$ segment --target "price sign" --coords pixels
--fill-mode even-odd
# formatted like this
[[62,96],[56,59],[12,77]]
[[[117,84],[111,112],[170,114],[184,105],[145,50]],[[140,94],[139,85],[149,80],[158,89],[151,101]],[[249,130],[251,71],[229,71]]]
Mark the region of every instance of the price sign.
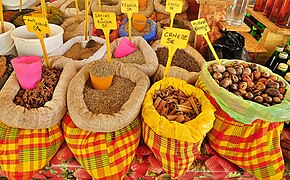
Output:
[[94,20],[94,24],[97,30],[98,29],[117,29],[117,26],[116,17],[115,13],[111,12],[93,12]]
[[176,13],[181,13],[182,11],[183,2],[180,0],[167,0],[166,2],[166,6],[165,11],[169,12],[170,14],[171,21],[170,26],[171,27],[173,27],[173,21]]
[[49,24],[48,23],[47,19],[43,17],[29,16],[24,16],[24,20],[28,31],[31,32],[39,33],[44,34],[49,34],[50,32]]
[[176,28],[165,28],[162,33],[162,35],[160,44],[163,46],[164,46],[168,47],[169,53],[166,67],[164,75],[164,77],[167,77],[169,72],[169,71],[173,56],[175,53],[177,48],[183,49],[186,48],[189,39],[190,33],[190,31],[188,30]]
[[131,41],[132,31],[132,14],[134,13],[138,13],[138,0],[122,0],[121,3],[121,11],[122,13],[126,13],[128,17],[128,22],[129,27],[128,25],[129,34],[129,38]]
[[191,21],[191,26],[192,24],[193,28],[197,35],[203,35],[203,36],[206,40],[208,45],[211,50],[211,51],[215,58],[219,65],[220,63],[221,65],[221,62],[212,45],[209,39],[207,32],[211,31],[210,30],[210,29],[205,19],[204,18],[200,18],[202,19],[199,19]]

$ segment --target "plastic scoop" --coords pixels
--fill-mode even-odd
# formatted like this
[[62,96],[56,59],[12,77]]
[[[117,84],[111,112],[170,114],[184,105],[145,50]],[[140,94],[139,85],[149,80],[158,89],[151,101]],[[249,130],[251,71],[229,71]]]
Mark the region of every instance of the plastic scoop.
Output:
[[4,33],[5,31],[4,23],[3,10],[2,0],[0,0],[0,13],[1,27],[1,33]]
[[89,41],[86,43],[85,48],[92,48],[97,46],[97,45],[96,41],[92,39],[92,33],[93,27],[93,23],[92,21],[89,25]]
[[120,42],[114,53],[114,56],[117,58],[121,58],[127,56],[135,51],[137,48],[132,42],[125,37],[123,37]]

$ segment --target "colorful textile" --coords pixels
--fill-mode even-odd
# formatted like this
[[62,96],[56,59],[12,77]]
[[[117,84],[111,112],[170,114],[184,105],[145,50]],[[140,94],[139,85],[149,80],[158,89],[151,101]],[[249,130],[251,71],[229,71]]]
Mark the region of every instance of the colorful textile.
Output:
[[66,115],[63,119],[63,124],[64,136],[67,143],[69,147],[80,164],[88,171],[90,175],[96,179],[100,180],[109,179],[115,180],[116,179],[121,179],[125,176],[129,169],[135,155],[137,147],[140,141],[141,127],[139,118],[136,118],[132,123],[125,127],[119,130],[112,132],[97,132],[95,133],[83,130],[77,127],[73,122],[69,115]]
[[9,179],[18,180],[26,180],[31,179],[32,176],[44,167],[46,166],[49,161],[55,154],[58,150],[64,139],[61,129],[59,124],[47,129],[43,129],[29,130],[10,127],[6,125],[0,121],[0,165],[5,174]]

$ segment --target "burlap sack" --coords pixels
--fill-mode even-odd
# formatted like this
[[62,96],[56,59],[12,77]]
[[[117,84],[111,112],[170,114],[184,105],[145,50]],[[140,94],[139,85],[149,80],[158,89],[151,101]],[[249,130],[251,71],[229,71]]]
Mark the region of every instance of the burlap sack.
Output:
[[[199,75],[199,72],[190,72],[182,68],[175,66],[171,66],[168,75],[169,77],[173,77],[184,80],[188,83],[190,84],[194,84],[196,81]],[[199,52],[195,49],[188,45],[187,46],[184,50],[187,53],[194,58],[200,68],[201,70],[205,62],[205,60]],[[161,80],[164,76],[165,68],[163,65],[159,64],[156,72],[153,76],[152,78],[153,82],[155,82]],[[158,47],[164,47],[160,45],[160,40],[157,40],[152,46],[153,50],[156,51]]]
[[[56,0],[52,2],[50,3],[51,2],[47,2],[47,6],[54,6],[58,8],[65,2],[67,1],[65,0]],[[28,8],[32,9],[36,9],[35,10],[41,9],[41,2],[40,0],[36,0],[35,3],[34,3]]]
[[[139,64],[127,63],[135,67],[150,77],[156,72],[158,65],[158,60],[155,52],[154,51],[146,41],[140,36],[134,36],[133,38],[132,36],[132,41],[137,47],[139,49],[143,52],[143,55],[145,59],[145,64]],[[119,38],[115,40],[114,41],[111,45],[111,49],[112,57],[113,57],[114,52],[118,46],[121,40],[121,38]]]
[[[165,27],[169,27],[170,25],[170,20],[171,22],[170,18],[166,18],[168,19],[164,19],[156,23],[157,27],[157,33],[155,39],[159,40],[160,38],[161,40],[163,29],[162,27],[167,26]],[[190,22],[189,21],[177,18],[174,18],[179,20],[177,21],[182,21],[184,24],[186,28],[187,26],[190,30],[190,34],[188,42],[189,44],[194,42],[195,36],[195,31],[194,31],[192,26]]]
[[148,89],[150,84],[148,77],[143,73],[137,69],[127,64],[122,64],[118,62],[114,62],[114,75],[119,76],[123,78],[129,79],[136,84],[136,85],[128,101],[124,104],[119,112],[112,115],[104,114],[95,114],[88,110],[83,98],[83,92],[85,84],[89,78],[89,64],[83,67],[73,79],[70,83],[68,90],[68,111],[75,125],[80,128],[87,131],[94,132],[112,132],[120,129],[130,124],[138,115],[140,111],[143,100]]
[[63,68],[62,75],[61,73],[60,79],[55,89],[52,100],[45,103],[44,107],[36,108],[29,110],[21,106],[14,104],[13,101],[20,88],[19,84],[16,77],[15,72],[13,72],[0,92],[0,117],[1,121],[7,125],[7,126],[26,129],[40,129],[53,127],[55,125],[59,122],[67,111],[66,102],[66,94],[68,86],[70,81],[76,73],[76,70],[72,62],[63,62],[65,63],[53,64],[52,67],[55,68]]
[[[101,4],[102,4],[101,7],[101,11],[104,12],[113,12],[117,15],[121,15],[122,14],[121,9],[121,0],[111,0],[109,1],[102,1]],[[94,0],[92,3],[91,8],[91,12],[98,12],[99,10],[98,0]],[[106,2],[106,4],[103,3]]]
[[[76,8],[68,8],[68,7],[71,3],[75,3],[75,0],[68,0],[64,2],[59,8],[64,14],[65,19],[66,18],[68,17],[72,17],[76,16]],[[86,14],[85,13],[85,10],[79,9],[79,13],[82,15]],[[91,4],[92,2],[89,2],[89,10],[91,6]],[[89,13],[90,15],[90,12]]]
[[154,7],[153,2],[152,0],[147,0],[147,6],[145,10],[143,11],[141,11],[139,10],[138,14],[141,14],[147,17],[148,18],[152,15],[154,11]]
[[[77,18],[75,16],[73,17],[66,18],[61,26],[64,30],[63,38],[65,42],[74,37],[79,36],[83,36],[85,32],[85,19],[84,15],[80,15],[81,23],[77,23]],[[89,17],[89,23],[94,21],[93,20],[93,19],[90,15]]]
[[[154,0],[154,4],[155,10],[156,12],[160,12],[166,14],[168,14],[169,16],[170,13],[166,11],[165,10],[165,6],[161,4],[161,1],[163,0]],[[182,0],[183,2],[182,12],[185,12],[188,8],[188,4],[186,0]]]
[[[85,65],[93,61],[98,60],[102,58],[106,52],[106,46],[104,45],[106,41],[103,39],[99,37],[92,37],[93,41],[94,40],[99,44],[103,44],[103,46],[90,57],[88,59],[78,60],[74,60],[70,58],[63,57],[62,59],[66,59],[72,61],[77,69],[78,70],[79,70]],[[65,43],[59,48],[51,53],[50,56],[63,56],[73,45],[77,43],[82,43],[80,42],[84,41],[84,36],[78,36],[69,40]]]

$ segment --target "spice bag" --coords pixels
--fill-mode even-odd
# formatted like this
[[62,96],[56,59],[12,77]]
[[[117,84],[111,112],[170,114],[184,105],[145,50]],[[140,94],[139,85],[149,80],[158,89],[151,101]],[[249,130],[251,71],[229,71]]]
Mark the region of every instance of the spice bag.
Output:
[[[147,93],[143,104],[142,113],[143,120],[142,135],[144,141],[153,152],[155,156],[162,164],[162,168],[172,177],[177,177],[187,172],[189,168],[199,153],[201,144],[207,132],[211,130],[215,118],[214,114],[215,110],[214,108],[201,90],[186,83],[185,81],[174,78],[167,78],[153,84]],[[158,113],[153,105],[153,96],[156,90],[164,89],[171,85],[176,89],[182,90],[187,96],[194,95],[202,105],[202,112],[194,119],[183,124],[174,121],[170,121]]]
[[[284,163],[280,145],[280,135],[282,131],[284,122],[279,122],[289,120],[289,110],[287,111],[289,107],[289,100],[284,99],[281,104],[269,107],[266,107],[250,101],[242,99],[220,87],[214,81],[207,69],[209,65],[214,62],[210,62],[205,64],[200,76],[197,82],[197,86],[204,90],[214,106],[217,110],[215,114],[217,119],[216,120],[213,128],[208,134],[209,141],[211,145],[220,155],[236,164],[257,178],[262,179],[281,179],[284,171]],[[258,65],[259,71],[265,71],[270,72],[270,70]],[[289,84],[286,87],[289,93]],[[226,61],[226,63],[231,63],[230,61]]]
[[141,14],[147,17],[148,18],[153,14],[154,10],[154,5],[152,0],[147,0],[146,7],[147,8],[143,11],[139,10],[138,14]]
[[[157,12],[163,13],[169,15],[170,13],[166,11],[165,10],[165,5],[163,5],[161,4],[162,0],[154,0],[154,5],[156,13]],[[186,12],[188,8],[188,4],[186,0],[181,0],[183,1],[182,12]]]
[[[80,70],[84,65],[96,60],[98,60],[102,58],[106,52],[106,46],[104,45],[90,57],[88,59],[78,60],[74,60],[70,58],[62,57],[72,61],[77,69],[78,70]],[[69,40],[56,50],[51,53],[50,56],[63,56],[74,44],[78,43],[82,43],[83,40],[84,42],[84,36],[78,36]],[[96,41],[99,44],[105,44],[105,40],[101,38],[97,37],[92,37],[92,39]],[[78,53],[80,52],[75,52]]]
[[[168,75],[170,77],[174,77],[185,81],[190,84],[194,84],[196,81],[199,75],[199,72],[190,72],[182,68],[175,66],[171,66]],[[203,65],[205,62],[205,60],[199,52],[195,49],[188,45],[187,46],[184,50],[184,51],[192,57],[194,58],[194,59],[197,63],[200,69],[202,69]],[[153,82],[159,81],[160,80],[164,77],[165,67],[161,64],[159,64],[156,72],[153,76],[152,78]],[[156,40],[152,46],[151,46],[155,52],[159,47],[164,47],[160,45],[160,40],[157,41]]]
[[[83,36],[85,31],[85,20],[84,15],[80,15],[81,23],[77,23],[77,19],[74,15],[73,17],[66,18],[61,26],[64,30],[63,38],[65,42],[74,37],[79,36]],[[93,20],[93,19],[90,15],[89,17],[89,23],[94,21]]]
[[12,179],[30,179],[33,175],[44,167],[57,151],[63,141],[62,131],[60,125],[60,121],[67,110],[66,105],[66,93],[69,82],[76,73],[76,70],[74,66],[71,62],[67,62],[58,66],[53,65],[52,67],[59,68],[64,68],[54,92],[52,101],[47,102],[43,107],[28,110],[20,106],[13,103],[13,100],[20,88],[14,71],[0,92],[0,140],[0,165],[6,176]]
[[[101,2],[102,6],[101,4],[101,11],[104,12],[114,12],[117,16],[122,14],[121,9],[121,0],[108,0],[110,1],[105,0]],[[91,8],[91,12],[98,12],[99,10],[98,0],[94,0],[92,3]]]
[[143,73],[139,71],[135,68],[129,65],[114,62],[115,73],[114,75],[129,79],[136,84],[136,85],[128,101],[124,104],[119,112],[112,115],[106,114],[95,114],[88,110],[83,97],[83,90],[86,82],[89,78],[89,65],[84,66],[73,79],[70,84],[68,91],[68,109],[71,119],[69,118],[65,119],[63,125],[66,142],[73,153],[82,166],[96,179],[121,179],[125,176],[134,157],[140,138],[141,127],[138,116],[145,95],[150,83],[148,77]]
[[[59,9],[64,13],[64,17],[66,18],[68,17],[72,17],[76,16],[77,12],[76,13],[76,8],[69,8],[68,6],[72,4],[75,4],[75,0],[68,0],[66,1],[61,5]],[[83,15],[85,14],[85,10],[83,8],[83,11],[79,5],[80,11],[79,13]],[[89,1],[89,9],[91,4]]]
[[[127,63],[135,67],[150,77],[156,72],[158,65],[158,60],[155,52],[154,51],[146,41],[140,36],[133,36],[132,39],[133,44],[135,44],[139,50],[140,49],[143,53],[143,55],[145,59],[145,64],[139,64]],[[118,46],[121,40],[121,38],[119,38],[115,40],[114,41],[111,45],[111,51],[113,57],[114,52]]]

